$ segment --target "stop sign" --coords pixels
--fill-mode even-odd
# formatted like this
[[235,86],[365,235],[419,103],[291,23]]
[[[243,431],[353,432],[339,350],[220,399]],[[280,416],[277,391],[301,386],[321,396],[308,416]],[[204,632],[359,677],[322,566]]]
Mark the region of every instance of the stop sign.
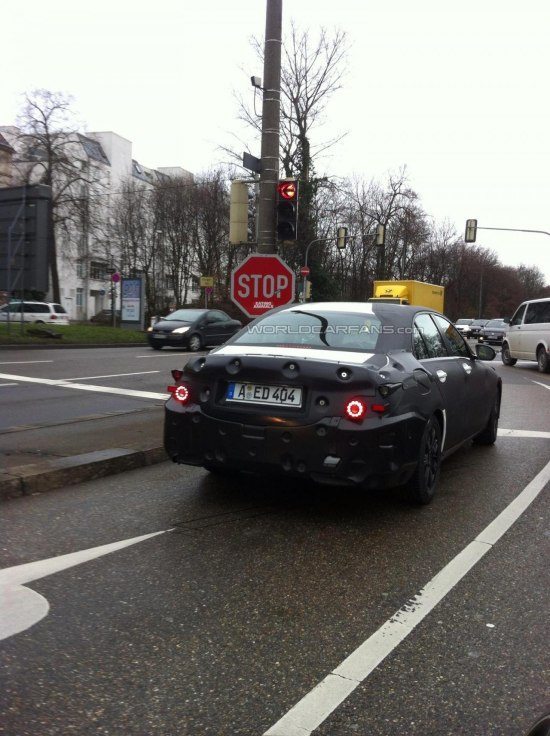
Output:
[[252,254],[233,270],[231,277],[231,299],[246,314],[250,317],[258,317],[273,308],[283,306],[294,301],[295,293],[294,273],[281,258],[275,255]]

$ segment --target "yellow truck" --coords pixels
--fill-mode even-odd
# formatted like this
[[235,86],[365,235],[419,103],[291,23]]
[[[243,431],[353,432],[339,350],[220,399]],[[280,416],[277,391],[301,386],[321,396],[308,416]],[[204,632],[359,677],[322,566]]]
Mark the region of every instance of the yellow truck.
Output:
[[384,302],[400,304],[407,304],[417,306],[422,306],[443,312],[444,304],[444,287],[442,286],[411,280],[403,280],[401,281],[374,281],[374,296],[368,301],[373,302]]

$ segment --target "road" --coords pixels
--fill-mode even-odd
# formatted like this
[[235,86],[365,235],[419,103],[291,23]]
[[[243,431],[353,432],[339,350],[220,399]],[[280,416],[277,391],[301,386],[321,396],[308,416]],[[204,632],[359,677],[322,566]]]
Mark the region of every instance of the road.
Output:
[[[221,480],[202,470],[164,464],[4,504],[0,521],[0,611],[29,596],[33,603],[2,623],[5,636],[0,648],[0,734],[143,734],[235,736],[313,734],[317,736],[467,734],[510,736],[521,733],[549,703],[548,627],[549,592],[550,378],[526,362],[510,368],[494,363],[504,382],[501,428],[517,431],[502,434],[494,448],[464,447],[444,463],[439,494],[429,507],[410,507],[401,490],[368,494],[252,478]],[[24,381],[22,377],[71,378],[100,387],[163,393],[169,369],[181,365],[181,355],[128,350],[19,352],[20,359],[52,359],[54,363],[0,365],[0,373],[19,376],[10,390],[29,402],[26,410],[40,402],[62,403],[57,420],[96,409],[104,393]],[[402,631],[379,665],[352,678],[330,673],[387,625],[395,632],[395,616],[447,566],[461,560],[464,552],[507,507],[509,528],[486,546],[480,559],[451,583],[438,604],[422,613],[422,596],[409,608],[419,624]],[[315,696],[297,713],[295,705],[328,678],[347,691],[337,703]],[[109,410],[131,410],[158,399],[107,393]],[[25,421],[25,408],[14,406],[8,422]],[[535,487],[524,507],[512,515],[514,499],[524,500]],[[50,415],[45,409],[35,420],[45,422]],[[65,556],[87,549],[79,558]]]

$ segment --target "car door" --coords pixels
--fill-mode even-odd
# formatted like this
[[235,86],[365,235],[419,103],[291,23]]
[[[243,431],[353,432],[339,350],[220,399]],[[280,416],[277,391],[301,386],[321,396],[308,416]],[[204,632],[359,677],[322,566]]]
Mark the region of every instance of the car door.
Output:
[[225,342],[223,323],[224,322],[223,313],[217,310],[211,310],[204,316],[204,326],[202,330],[205,345],[213,346],[214,345],[219,345]]
[[456,329],[449,320],[440,315],[434,314],[432,316],[442,335],[448,350],[454,357],[463,370],[464,389],[463,421],[465,437],[472,436],[481,431],[486,424],[495,399],[490,386],[490,377],[487,367],[477,359]]
[[[465,372],[456,357],[450,355],[442,336],[430,314],[425,312],[416,315],[414,322],[415,332],[415,354],[436,385],[441,395],[445,412],[445,432],[444,449],[448,449],[465,439],[464,402],[466,391]],[[422,342],[418,343],[418,334]]]
[[506,333],[506,339],[509,345],[510,353],[512,358],[522,358],[522,323],[526,308],[526,304],[524,303],[517,309],[510,322],[509,327]]
[[542,343],[547,349],[549,344],[550,322],[550,301],[540,301],[528,303],[521,332],[522,346],[522,350],[526,358],[530,360],[537,360],[537,347]]

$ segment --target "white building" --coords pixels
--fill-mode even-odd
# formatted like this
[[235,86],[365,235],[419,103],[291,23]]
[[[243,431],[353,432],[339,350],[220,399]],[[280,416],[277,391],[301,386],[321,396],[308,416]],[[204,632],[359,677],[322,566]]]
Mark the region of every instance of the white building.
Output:
[[[69,218],[56,228],[57,255],[61,301],[72,320],[85,320],[111,305],[111,271],[117,262],[117,254],[107,235],[111,204],[126,182],[133,180],[146,186],[173,178],[193,180],[193,174],[180,167],[160,167],[156,169],[146,167],[132,158],[132,142],[113,132],[89,132],[68,136],[67,147],[73,163],[81,170],[86,183],[79,181],[71,192],[72,198],[82,199],[82,206],[78,216]],[[18,129],[12,126],[0,126],[0,132],[4,144],[14,149],[12,181],[3,169],[3,186],[14,186],[20,183],[26,167],[35,166],[40,159],[40,151],[32,151],[30,160],[24,145],[25,138]],[[53,299],[51,292],[46,298]]]

